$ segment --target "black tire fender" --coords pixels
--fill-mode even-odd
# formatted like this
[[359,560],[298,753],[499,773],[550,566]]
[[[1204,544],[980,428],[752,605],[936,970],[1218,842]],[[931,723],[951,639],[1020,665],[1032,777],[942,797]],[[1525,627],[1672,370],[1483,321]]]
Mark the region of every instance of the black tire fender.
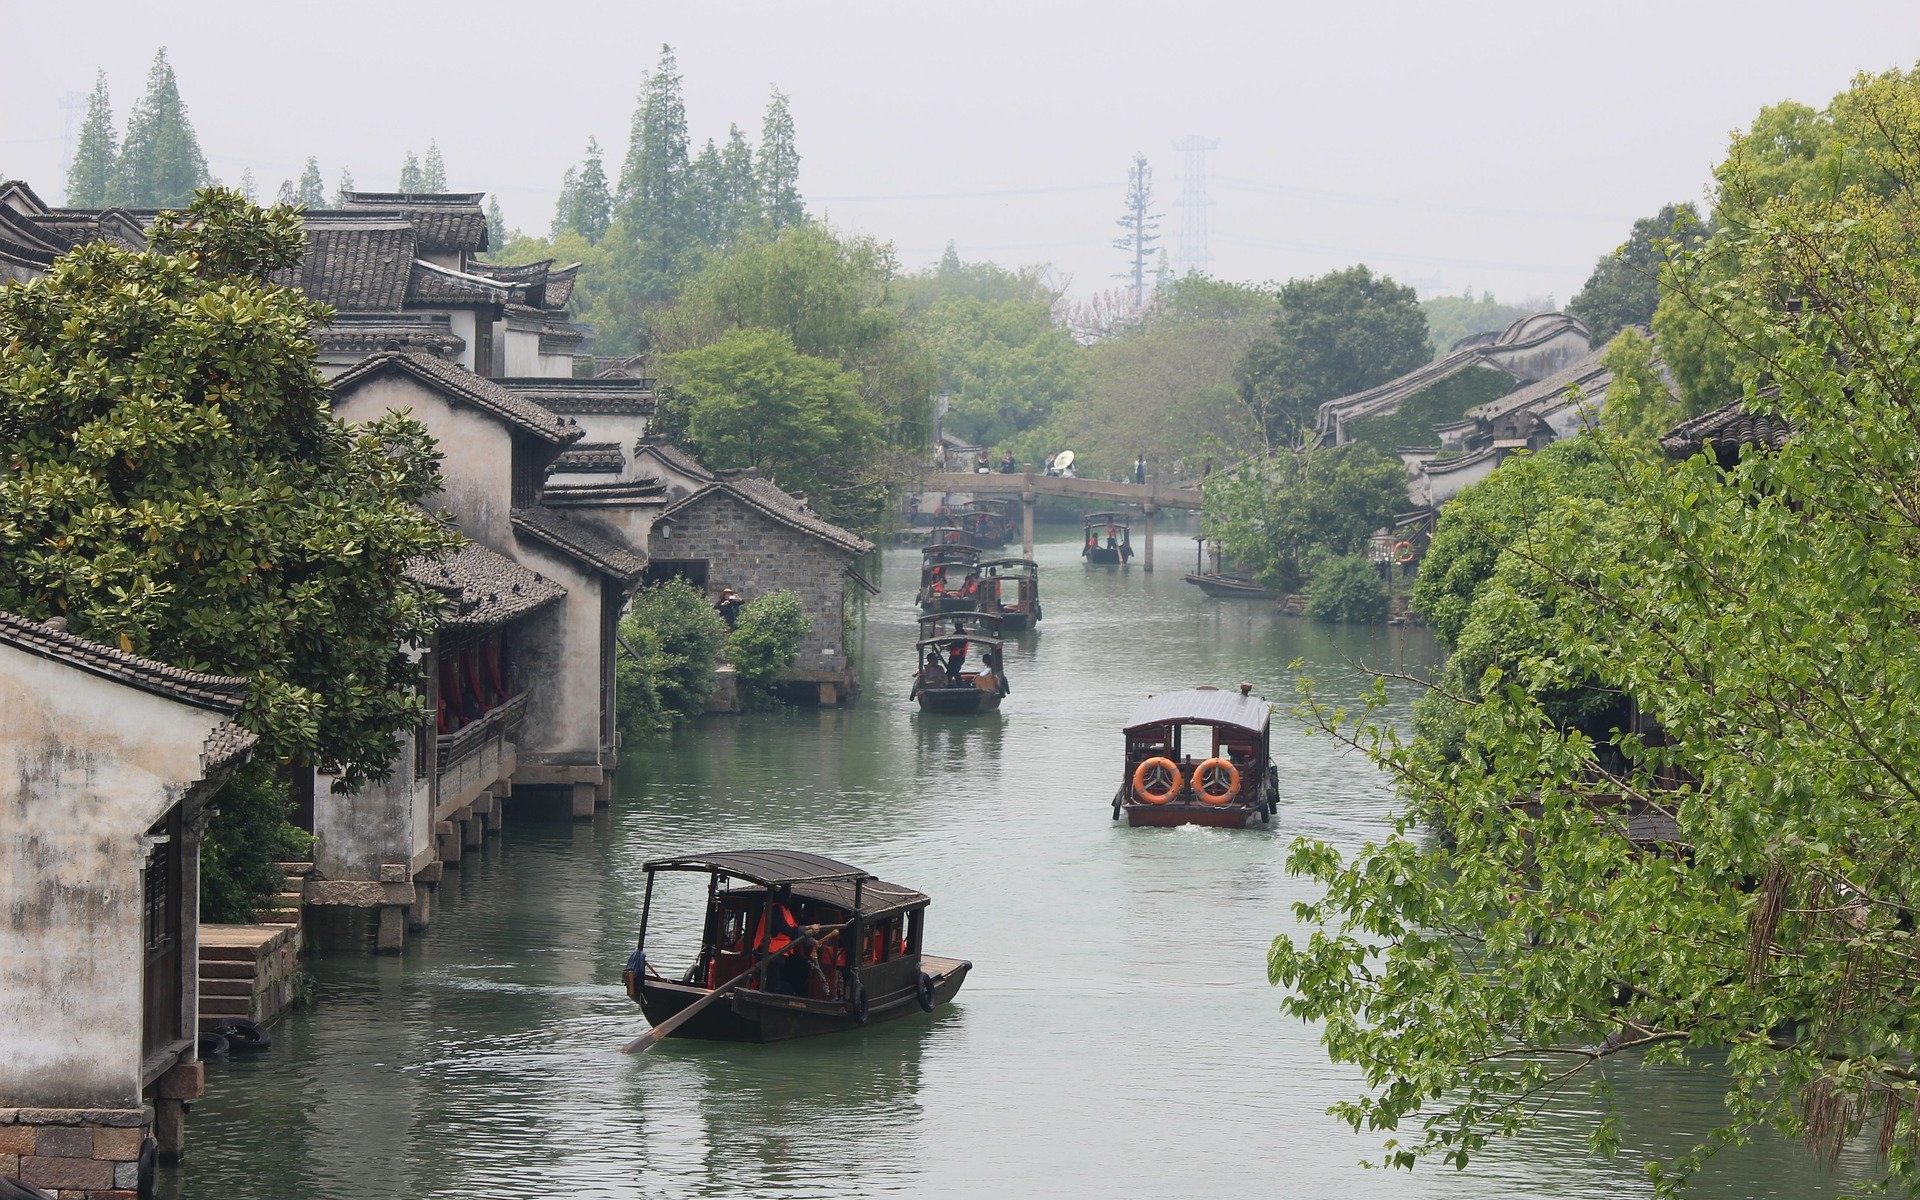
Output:
[[157,1142],[150,1136],[143,1140],[137,1162],[136,1181],[136,1194],[139,1200],[153,1200],[156,1191],[157,1173]]
[[231,1047],[229,1040],[217,1030],[203,1030],[198,1033],[196,1041],[196,1057],[201,1061],[223,1058],[227,1056]]
[[850,1011],[856,1025],[863,1026],[868,1023],[870,1016],[869,998],[863,985],[856,984],[850,1003]]
[[214,1030],[227,1039],[230,1052],[242,1054],[263,1052],[271,1048],[271,1036],[258,1024],[248,1019],[235,1017],[223,1020]]
[[923,971],[919,973],[917,980],[916,997],[921,1008],[926,1012],[930,1014],[934,1012],[937,1006],[937,999],[935,983],[931,975]]

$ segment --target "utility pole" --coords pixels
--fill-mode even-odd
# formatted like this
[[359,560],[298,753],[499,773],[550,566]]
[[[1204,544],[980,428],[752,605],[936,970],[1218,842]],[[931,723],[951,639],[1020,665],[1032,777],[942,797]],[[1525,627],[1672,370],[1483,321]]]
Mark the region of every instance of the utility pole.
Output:
[[1212,261],[1209,243],[1209,210],[1213,202],[1207,198],[1207,154],[1219,146],[1219,140],[1198,135],[1190,135],[1174,142],[1172,147],[1182,155],[1181,189],[1178,202],[1179,224],[1175,271],[1182,275],[1195,270],[1204,272]]
[[1116,278],[1130,279],[1132,305],[1136,310],[1143,307],[1145,301],[1147,265],[1152,247],[1159,240],[1158,227],[1162,214],[1148,211],[1152,204],[1151,169],[1144,154],[1136,153],[1129,175],[1125,214],[1117,223],[1124,233],[1114,240],[1113,247],[1130,253],[1132,261],[1131,271],[1119,273]]
[[61,177],[63,181],[71,168],[76,151],[77,136],[88,101],[87,94],[76,91],[70,91],[61,95],[58,101],[63,117]]

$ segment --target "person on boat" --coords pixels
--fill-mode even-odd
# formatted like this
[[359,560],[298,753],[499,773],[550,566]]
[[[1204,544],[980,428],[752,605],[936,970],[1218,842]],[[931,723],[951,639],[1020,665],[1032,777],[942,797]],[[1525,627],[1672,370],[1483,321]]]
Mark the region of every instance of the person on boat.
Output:
[[960,686],[962,682],[962,674],[967,651],[967,642],[957,641],[950,646],[945,667],[948,686]]
[[[755,929],[754,949],[764,956],[779,956],[769,965],[766,976],[766,990],[796,995],[806,995],[808,978],[819,968],[812,960],[814,946],[792,947],[796,939],[819,939],[825,927],[815,924],[802,926],[785,902],[771,899],[762,910]],[[830,938],[839,934],[836,928],[825,935]]]
[[971,679],[974,686],[984,692],[991,694],[1006,695],[1010,692],[1003,675],[998,670],[998,658],[990,649],[982,652],[982,670]]
[[929,648],[925,662],[917,675],[909,696],[910,701],[916,699],[921,691],[931,689],[936,690],[948,687],[948,673],[938,650]]
[[964,598],[972,599],[977,597],[979,590],[979,579],[977,573],[970,572],[966,577],[959,594]]

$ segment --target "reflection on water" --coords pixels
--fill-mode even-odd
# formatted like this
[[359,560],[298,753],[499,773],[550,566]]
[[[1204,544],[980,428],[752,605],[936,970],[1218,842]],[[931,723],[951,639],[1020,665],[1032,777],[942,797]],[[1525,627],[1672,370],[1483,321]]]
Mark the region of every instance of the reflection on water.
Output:
[[[1302,833],[1354,847],[1383,833],[1392,798],[1365,761],[1277,719],[1274,744],[1285,798],[1272,830],[1129,830],[1109,819],[1124,717],[1146,692],[1244,680],[1285,705],[1293,694],[1288,663],[1301,658],[1327,695],[1356,694],[1369,667],[1419,671],[1438,655],[1420,631],[1327,628],[1277,616],[1267,604],[1207,600],[1173,571],[1087,569],[1072,542],[1041,546],[1047,620],[1007,645],[1011,694],[999,715],[934,718],[911,707],[914,552],[891,553],[861,636],[865,690],[857,707],[712,720],[630,745],[614,810],[588,826],[511,811],[506,835],[446,878],[432,931],[396,960],[337,954],[314,959],[317,1005],[279,1025],[269,1056],[214,1065],[192,1121],[190,1166],[167,1180],[168,1195],[224,1200],[525,1195],[583,1197],[1224,1196],[1267,1191],[1299,1198],[1649,1195],[1640,1162],[1681,1152],[1720,1112],[1713,1076],[1616,1065],[1628,1149],[1611,1164],[1584,1153],[1592,1118],[1578,1093],[1550,1105],[1539,1131],[1469,1171],[1361,1172],[1355,1164],[1378,1148],[1324,1114],[1356,1090],[1355,1073],[1328,1064],[1312,1030],[1284,1016],[1264,977],[1264,952],[1306,890],[1283,870],[1287,840]],[[821,850],[931,894],[927,948],[977,964],[954,1006],[847,1035],[765,1047],[671,1041],[642,1059],[616,1052],[644,1024],[618,984],[638,919],[645,858],[676,852],[770,844]],[[1835,1191],[1807,1154],[1775,1141],[1716,1166],[1702,1196],[1809,1198]],[[1186,538],[1163,538],[1160,559],[1174,564]]]

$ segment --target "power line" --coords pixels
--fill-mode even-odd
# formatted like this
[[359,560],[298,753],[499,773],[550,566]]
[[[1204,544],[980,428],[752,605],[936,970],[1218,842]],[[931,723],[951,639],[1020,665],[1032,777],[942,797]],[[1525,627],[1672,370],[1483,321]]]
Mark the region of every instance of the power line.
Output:
[[808,196],[809,201],[836,203],[971,199],[1107,191],[1112,187],[1110,183],[1014,188],[978,191]]
[[1432,212],[1498,217],[1581,221],[1619,225],[1628,225],[1636,218],[1615,214],[1572,213],[1558,210],[1512,209],[1438,202],[1424,197],[1415,198],[1335,191],[1238,179],[1219,180],[1219,186],[1231,191],[1294,196]]
[[1209,244],[1209,209],[1213,203],[1207,197],[1207,154],[1219,146],[1219,140],[1197,135],[1190,135],[1174,141],[1173,148],[1182,155],[1181,190],[1176,206],[1179,211],[1179,223],[1175,269],[1181,275],[1195,270],[1205,272],[1213,260]]

